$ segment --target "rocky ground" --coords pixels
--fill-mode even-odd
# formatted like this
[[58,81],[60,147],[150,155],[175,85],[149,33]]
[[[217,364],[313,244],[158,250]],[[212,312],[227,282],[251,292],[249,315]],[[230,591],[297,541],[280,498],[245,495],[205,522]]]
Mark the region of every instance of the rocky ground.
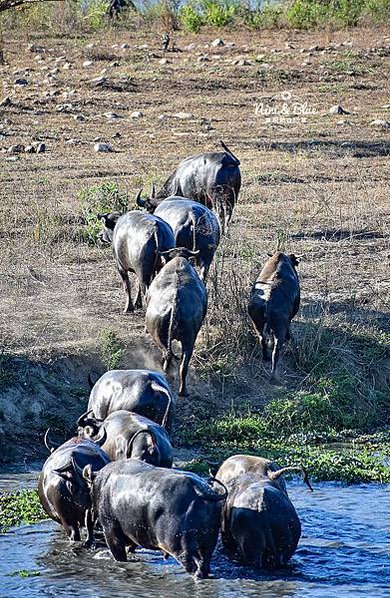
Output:
[[[261,407],[270,397],[299,387],[311,373],[303,362],[318,340],[318,320],[327,331],[341,330],[382,341],[388,333],[389,175],[388,167],[390,114],[388,75],[390,38],[385,30],[361,29],[330,34],[281,31],[251,33],[228,31],[218,44],[214,34],[176,35],[176,52],[162,52],[157,33],[108,29],[98,34],[65,38],[12,31],[5,35],[6,65],[0,67],[0,212],[1,345],[4,352],[0,365],[0,436],[3,440],[2,459],[30,458],[41,444],[42,431],[48,424],[69,433],[76,415],[85,406],[88,371],[102,372],[102,335],[113,329],[124,348],[120,366],[160,368],[159,354],[144,333],[143,314],[122,315],[124,298],[109,250],[83,242],[79,192],[106,181],[116,182],[132,203],[137,189],[163,182],[175,165],[187,155],[218,149],[221,138],[242,161],[243,187],[229,235],[221,245],[210,283],[211,313],[198,343],[190,379],[193,395],[179,406],[179,418],[208,413]],[[245,313],[246,294],[267,253],[278,244],[304,256],[300,268],[303,304],[295,329],[302,352],[286,355],[282,386],[276,390],[268,384],[268,369],[261,364]],[[236,318],[241,319],[249,347],[243,354],[235,339],[219,337]],[[369,362],[380,389],[389,381],[389,359]],[[222,342],[230,343],[229,359],[215,348]],[[348,359],[348,349],[340,345],[340,359]]]

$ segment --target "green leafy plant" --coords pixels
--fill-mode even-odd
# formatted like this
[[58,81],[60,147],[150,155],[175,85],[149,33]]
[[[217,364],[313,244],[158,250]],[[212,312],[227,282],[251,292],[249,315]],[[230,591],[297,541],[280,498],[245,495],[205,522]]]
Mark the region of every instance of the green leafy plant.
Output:
[[78,197],[80,204],[80,210],[82,219],[84,225],[81,234],[82,239],[92,245],[97,243],[101,226],[97,216],[98,213],[116,212],[124,213],[128,207],[128,195],[120,191],[118,185],[112,182],[106,182],[100,185],[95,185],[79,192]]
[[22,490],[9,493],[0,493],[0,533],[4,533],[12,526],[20,525],[21,523],[30,524],[37,522],[47,517],[41,506],[36,490]]
[[107,369],[110,370],[117,369],[122,358],[124,354],[124,347],[116,332],[109,328],[102,331],[102,335],[101,352],[102,360]]
[[194,3],[189,2],[183,6],[180,10],[179,15],[180,21],[183,27],[187,30],[196,33],[198,32],[204,23],[204,19]]

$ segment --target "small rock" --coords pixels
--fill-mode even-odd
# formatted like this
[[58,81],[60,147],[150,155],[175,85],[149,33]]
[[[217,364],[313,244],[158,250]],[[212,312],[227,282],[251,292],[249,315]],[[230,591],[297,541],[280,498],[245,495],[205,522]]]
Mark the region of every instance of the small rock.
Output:
[[10,154],[16,154],[24,152],[25,148],[26,147],[22,144],[16,144],[11,146],[10,146],[7,151]]
[[14,81],[14,85],[23,86],[28,85],[28,81],[26,79],[22,78],[19,78]]
[[93,65],[93,61],[89,60],[83,62],[83,66],[84,68],[88,68],[92,66]]
[[210,57],[209,59],[208,55],[202,55],[197,58],[198,63],[199,62],[205,62],[210,61]]
[[135,111],[130,114],[130,118],[132,118],[134,119],[143,117],[143,113],[140,111]]
[[90,43],[86,45],[85,48],[88,49],[92,49],[96,46],[95,45],[94,43]]
[[35,152],[35,148],[31,145],[29,145],[25,147],[24,152],[27,153],[33,153]]
[[75,114],[77,115],[73,115],[73,119],[77,122],[80,122],[85,121],[85,116],[81,114]]
[[174,117],[182,120],[186,120],[194,118],[192,114],[190,113],[184,112],[180,112],[173,115]]
[[190,43],[189,45],[185,46],[184,50],[190,51],[194,50],[196,48],[196,44],[194,43]]
[[143,44],[137,47],[139,48],[137,49],[144,50],[148,49],[148,44]]
[[120,117],[117,113],[113,112],[107,112],[103,114],[108,120],[112,120],[119,119]]
[[290,43],[292,42],[287,41],[286,43],[285,41],[285,49],[294,49],[294,46]]
[[71,64],[68,62],[67,62],[61,67],[65,70],[69,70],[71,68]]
[[3,121],[5,125],[10,125],[14,122],[12,120],[8,118],[4,118],[4,121]]
[[370,126],[372,126],[388,128],[390,127],[390,123],[387,121],[383,119],[376,119],[370,122]]
[[339,114],[337,115],[344,114],[350,114],[349,112],[345,110],[339,105],[334,105],[329,109],[329,113],[332,114]]
[[20,156],[14,155],[6,158],[4,159],[7,161],[11,161],[13,162],[18,160]]
[[73,110],[73,105],[70,103],[65,103],[67,104],[63,104],[57,105],[56,111],[59,112],[69,112]]
[[97,87],[99,87],[104,86],[107,82],[107,78],[104,76],[100,76],[98,77],[93,79],[89,81],[89,82]]
[[216,38],[211,44],[212,47],[216,47],[223,46],[225,45],[224,41],[220,38]]
[[12,102],[10,97],[8,96],[4,98],[0,102],[0,107],[7,107],[12,105]]
[[112,152],[112,147],[107,143],[96,143],[94,146],[95,153],[96,152],[105,153]]
[[159,64],[164,65],[169,63],[171,61],[167,60],[169,59],[163,58],[160,60],[159,59]]
[[80,140],[72,138],[65,141],[65,143],[69,145],[75,145],[81,143]]
[[256,61],[260,62],[264,60],[266,56],[265,54],[258,54],[255,59]]
[[130,48],[130,45],[128,43],[125,43],[121,44],[120,48],[122,49],[126,49]]

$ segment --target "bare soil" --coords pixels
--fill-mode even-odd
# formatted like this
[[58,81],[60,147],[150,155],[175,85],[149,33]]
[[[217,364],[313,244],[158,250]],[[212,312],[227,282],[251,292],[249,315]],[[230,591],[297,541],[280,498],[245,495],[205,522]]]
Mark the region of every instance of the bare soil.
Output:
[[[243,188],[228,236],[222,243],[211,280],[211,314],[198,343],[190,378],[191,398],[180,402],[178,416],[190,423],[194,413],[206,415],[230,408],[259,407],[276,391],[268,384],[269,368],[261,363],[253,338],[251,358],[238,360],[235,372],[209,372],[207,348],[220,321],[212,306],[220,276],[240,275],[237,286],[224,298],[229,319],[235,317],[231,307],[241,291],[243,306],[251,284],[267,255],[279,243],[286,250],[303,255],[300,271],[303,305],[295,327],[307,342],[311,322],[325,314],[324,325],[331,329],[374,330],[376,335],[388,332],[389,283],[389,73],[390,37],[384,29],[360,29],[329,34],[284,31],[260,32],[223,32],[224,47],[210,47],[216,32],[177,35],[176,44],[183,51],[162,53],[158,33],[109,29],[97,34],[58,38],[12,31],[5,34],[6,65],[1,67],[2,97],[10,96],[10,106],[0,106],[0,215],[1,344],[7,353],[18,356],[24,364],[0,390],[0,435],[9,449],[9,439],[17,435],[27,458],[36,452],[52,412],[67,431],[87,400],[66,391],[60,381],[86,389],[87,371],[101,372],[101,334],[109,328],[115,330],[127,348],[121,366],[160,369],[160,355],[144,331],[143,312],[123,316],[124,297],[109,249],[80,242],[80,190],[107,181],[117,182],[131,201],[139,188],[162,183],[178,162],[189,155],[218,149],[221,138],[242,161]],[[282,390],[296,388],[305,375],[289,356],[285,357]],[[9,155],[8,148],[16,144],[29,145],[33,140],[46,143],[46,153]],[[388,382],[388,364],[380,363],[374,372],[384,385]],[[110,142],[113,151],[104,155],[93,150],[95,141]],[[23,377],[37,368],[45,390]],[[273,123],[262,112],[265,106],[275,108]],[[345,114],[329,114],[333,105],[341,105]],[[48,389],[47,377],[54,375],[58,387]],[[20,458],[16,446],[5,454]],[[15,85],[15,79],[26,78],[28,85]],[[177,391],[177,376],[172,373],[171,383]],[[143,117],[131,118],[133,111],[142,111]],[[41,51],[30,51],[30,43],[41,47]],[[249,321],[246,334],[252,338]]]

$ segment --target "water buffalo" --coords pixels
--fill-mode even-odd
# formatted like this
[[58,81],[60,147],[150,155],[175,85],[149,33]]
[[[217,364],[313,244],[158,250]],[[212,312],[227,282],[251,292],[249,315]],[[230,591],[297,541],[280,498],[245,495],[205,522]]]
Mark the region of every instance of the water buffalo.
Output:
[[181,248],[167,251],[162,254],[169,260],[153,281],[149,289],[146,299],[147,306],[146,315],[146,328],[163,354],[163,369],[167,372],[173,357],[177,359],[172,350],[172,340],[181,342],[182,354],[179,372],[180,383],[179,396],[187,396],[186,381],[189,363],[192,355],[195,341],[206,314],[207,308],[207,290],[193,267],[184,256],[189,257],[195,253]]
[[114,257],[118,271],[121,277],[126,294],[125,314],[135,309],[131,297],[131,287],[128,272],[134,272],[138,279],[139,284],[135,307],[142,307],[142,297],[146,292],[155,274],[163,266],[158,251],[164,251],[176,246],[173,233],[169,224],[158,217],[137,210],[133,210],[123,215],[117,213],[97,214],[102,223],[101,240],[105,243],[112,243]]
[[103,420],[110,414],[116,411],[123,410],[133,412],[148,418],[168,429],[171,427],[175,402],[167,381],[164,375],[154,371],[133,369],[135,370],[111,370],[102,375],[95,384],[89,379],[92,388],[88,404],[88,411],[91,411],[96,419]]
[[137,203],[152,213],[160,203],[169,196],[180,196],[197,201],[215,210],[219,217],[223,233],[229,223],[241,186],[240,162],[232,153],[222,141],[223,152],[211,152],[189,157],[182,161],[176,169],[165,182],[162,189],[156,195],[153,185],[151,197],[144,200],[138,198]]
[[135,458],[160,467],[171,467],[173,460],[171,443],[165,428],[145,417],[123,410],[112,412],[104,421],[93,418],[88,412],[79,418],[78,424],[81,428],[80,434],[93,439],[95,435],[100,433],[100,428],[104,427],[107,437],[102,447],[112,461],[128,458]]
[[299,260],[294,254],[287,255],[277,251],[265,264],[252,288],[249,301],[248,311],[261,344],[264,360],[268,359],[267,347],[268,341],[268,336],[272,334],[273,341],[271,381],[278,381],[277,368],[279,357],[285,341],[290,339],[290,322],[298,311],[300,303],[300,288],[298,276],[296,270]]
[[205,578],[209,575],[211,558],[217,541],[220,524],[222,502],[226,499],[226,488],[223,494],[214,490],[201,478],[195,474],[179,470],[159,468],[135,459],[129,459],[109,464],[104,470],[95,474],[90,467],[84,467],[84,477],[92,486],[91,494],[94,512],[102,526],[107,544],[115,560],[120,561],[127,561],[126,546],[132,552],[138,546],[162,551],[166,557],[170,555],[183,565],[187,572],[198,578]]
[[206,207],[197,202],[176,196],[172,196],[164,200],[157,207],[154,213],[168,223],[171,227],[174,234],[177,247],[184,247],[190,250],[199,252],[195,259],[196,264],[200,267],[200,278],[205,282],[212,261],[220,240],[220,227],[217,218],[213,212]]
[[225,484],[228,490],[228,498],[223,510],[221,531],[223,543],[227,548],[236,552],[245,564],[269,569],[283,567],[295,552],[301,533],[301,524],[293,505],[288,497],[284,480],[279,476],[290,471],[303,471],[304,480],[312,491],[306,472],[300,467],[286,467],[281,469],[274,463],[261,457],[238,455],[229,458],[221,465],[216,475],[219,480]]
[[80,541],[80,528],[87,527],[87,538],[83,546],[90,547],[93,542],[93,528],[90,508],[91,504],[89,488],[74,465],[74,459],[77,455],[77,461],[80,467],[90,466],[91,470],[95,472],[103,468],[110,460],[108,456],[99,445],[105,442],[106,436],[103,428],[102,433],[95,441],[74,437],[60,446],[49,456],[44,465],[38,481],[38,493],[41,504],[48,515],[55,521],[62,525],[71,541]]

